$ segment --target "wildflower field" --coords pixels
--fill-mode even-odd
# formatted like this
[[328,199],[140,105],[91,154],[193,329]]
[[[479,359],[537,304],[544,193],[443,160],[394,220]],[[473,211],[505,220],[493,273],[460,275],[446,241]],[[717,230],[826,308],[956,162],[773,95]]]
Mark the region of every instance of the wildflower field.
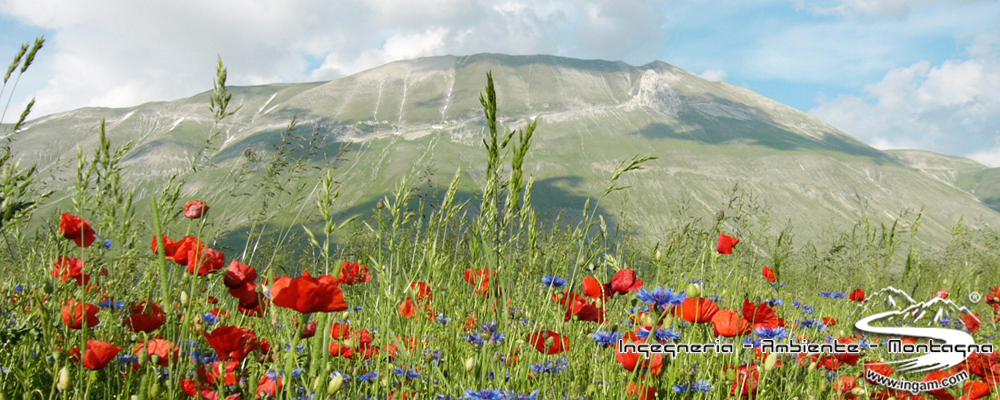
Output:
[[[1000,254],[997,231],[969,229],[957,220],[950,243],[924,244],[916,239],[921,216],[881,224],[862,213],[856,225],[819,243],[797,243],[790,228],[776,233],[760,227],[740,198],[718,200],[724,210],[701,219],[681,220],[661,237],[645,237],[632,230],[627,213],[613,225],[595,211],[602,200],[628,194],[627,175],[655,157],[639,156],[622,162],[609,178],[608,187],[573,219],[542,220],[531,204],[532,179],[524,173],[537,123],[507,134],[498,130],[495,89],[489,76],[481,99],[490,135],[483,140],[486,175],[474,202],[456,200],[461,173],[440,199],[415,201],[405,183],[372,206],[371,218],[339,220],[334,208],[339,188],[331,168],[320,183],[313,201],[322,232],[294,226],[296,242],[247,237],[245,251],[221,249],[213,220],[222,210],[198,197],[182,198],[176,183],[141,202],[120,180],[127,143],[115,148],[104,136],[92,156],[81,155],[71,202],[56,203],[34,179],[35,169],[18,164],[8,134],[2,164],[0,319],[0,399],[181,399],[185,398],[390,399],[988,399],[1000,397],[999,353],[976,353],[947,370],[910,375],[895,371],[882,343],[889,337],[859,332],[854,325],[890,285],[919,300],[949,299],[958,311],[936,315],[931,324],[967,332],[980,344],[995,343],[1000,305]],[[948,388],[916,394],[887,388],[865,379],[866,369],[916,382],[966,371],[970,379]],[[762,340],[857,344],[861,353],[780,353],[763,351]],[[733,351],[675,355],[622,352],[619,344],[728,344]],[[211,106],[218,122],[231,113],[221,61]],[[922,343],[925,339],[901,337],[905,343]]]

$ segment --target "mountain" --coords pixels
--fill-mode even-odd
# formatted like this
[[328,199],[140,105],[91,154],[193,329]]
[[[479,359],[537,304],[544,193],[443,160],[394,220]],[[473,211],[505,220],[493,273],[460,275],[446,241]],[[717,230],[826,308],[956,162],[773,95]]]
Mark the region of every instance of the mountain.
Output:
[[921,171],[939,180],[971,193],[992,209],[1000,211],[1000,168],[991,168],[972,160],[962,157],[942,155],[931,152],[918,150],[891,150],[885,152],[896,158],[896,160],[906,165]]
[[[326,163],[350,143],[346,158],[334,172],[343,189],[338,204],[343,215],[370,212],[377,199],[389,194],[405,176],[427,193],[442,189],[462,167],[462,194],[468,199],[482,183],[485,167],[482,139],[487,132],[479,99],[489,70],[495,78],[502,129],[524,127],[531,118],[540,119],[525,171],[535,178],[533,202],[544,215],[579,215],[586,201],[600,196],[617,164],[637,154],[658,156],[643,169],[626,176],[628,202],[615,195],[601,203],[601,213],[614,220],[623,209],[651,241],[664,241],[658,235],[681,219],[712,216],[720,209],[735,208],[755,224],[778,230],[790,222],[797,235],[814,238],[852,226],[864,210],[875,220],[886,220],[924,208],[921,238],[943,244],[954,224],[964,215],[971,227],[1000,227],[1000,216],[958,184],[913,167],[904,158],[877,150],[813,117],[744,88],[721,82],[712,82],[660,61],[636,67],[620,61],[582,60],[541,55],[523,56],[479,54],[470,56],[442,56],[395,62],[333,81],[231,88],[233,106],[243,106],[220,125],[211,158],[220,168],[191,172],[191,166],[213,128],[208,91],[189,98],[122,108],[84,108],[34,119],[17,137],[14,149],[28,162],[37,162],[55,188],[72,187],[78,144],[89,154],[97,143],[99,120],[106,119],[108,137],[116,146],[134,139],[135,145],[126,157],[125,183],[140,186],[140,198],[158,192],[168,177],[178,174],[188,182],[183,196],[202,198],[226,214],[226,223],[233,229],[247,226],[261,203],[281,214],[280,223],[297,224],[316,220],[315,187]],[[305,158],[292,174],[288,165],[262,162],[275,154],[297,161],[293,147],[279,148],[285,128],[295,116],[299,123],[297,145],[327,146]],[[281,189],[262,184],[275,167],[286,172],[275,179],[299,178]]]

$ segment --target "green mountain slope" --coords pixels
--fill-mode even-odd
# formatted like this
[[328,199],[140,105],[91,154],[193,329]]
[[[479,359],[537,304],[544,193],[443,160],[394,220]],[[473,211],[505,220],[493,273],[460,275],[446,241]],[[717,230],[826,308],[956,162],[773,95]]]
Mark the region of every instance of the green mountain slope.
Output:
[[[626,179],[633,187],[624,206],[618,197],[602,204],[604,213],[613,218],[623,207],[651,240],[679,218],[708,217],[728,206],[735,185],[754,202],[771,207],[768,216],[777,229],[789,221],[801,235],[813,238],[856,222],[863,206],[877,218],[896,218],[901,211],[924,209],[923,234],[926,240],[943,240],[962,215],[975,226],[1000,226],[1000,214],[983,205],[964,185],[923,172],[899,157],[883,153],[806,114],[740,87],[705,80],[661,61],[635,67],[626,63],[541,56],[478,55],[463,57],[446,56],[396,62],[333,81],[232,88],[234,104],[243,108],[222,123],[213,160],[219,167],[191,173],[191,165],[212,129],[207,92],[189,98],[120,109],[86,108],[33,120],[17,139],[14,147],[28,162],[39,162],[56,188],[71,186],[77,145],[90,150],[96,143],[98,121],[105,117],[109,136],[116,145],[135,139],[136,145],[128,157],[126,183],[141,186],[140,197],[157,191],[169,176],[182,175],[188,183],[184,195],[201,197],[227,213],[229,230],[247,226],[271,190],[276,196],[268,203],[280,223],[301,223],[319,219],[313,207],[316,183],[327,163],[345,144],[352,144],[346,159],[335,171],[344,186],[339,204],[344,214],[369,212],[377,198],[387,195],[404,176],[426,189],[445,187],[458,168],[464,169],[464,195],[470,197],[484,176],[482,142],[486,129],[479,100],[487,71],[493,71],[503,129],[523,128],[532,117],[541,119],[526,166],[536,181],[535,201],[543,215],[578,215],[587,200],[602,193],[617,163],[638,153],[660,157]],[[297,178],[283,187],[291,194],[261,185],[268,170],[262,162],[282,141],[282,132],[294,116],[299,120],[300,145],[312,136],[324,150],[312,155],[297,173],[279,176],[276,181]]]

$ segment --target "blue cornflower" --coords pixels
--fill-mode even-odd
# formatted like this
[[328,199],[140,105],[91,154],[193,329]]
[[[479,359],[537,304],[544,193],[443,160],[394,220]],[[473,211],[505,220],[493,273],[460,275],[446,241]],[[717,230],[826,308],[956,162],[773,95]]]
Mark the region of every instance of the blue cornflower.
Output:
[[653,291],[649,291],[644,288],[640,289],[637,293],[637,297],[644,302],[654,304],[660,308],[665,308],[669,306],[681,306],[686,298],[686,292],[676,292],[671,289],[664,289],[660,287],[655,287]]
[[661,328],[656,330],[654,335],[657,341],[662,342],[668,340],[679,340],[681,337],[680,333],[675,330],[672,326],[671,328],[667,329],[663,329]]
[[466,340],[470,343],[476,345],[481,345],[485,343],[485,341],[478,332],[474,332],[476,333],[469,334],[465,336],[465,340]]
[[547,275],[542,277],[542,282],[544,286],[553,288],[558,289],[564,287],[568,283],[566,279],[557,276],[551,275]]
[[437,399],[446,400],[456,400],[456,398],[454,396],[446,394],[437,394],[436,397]]
[[674,384],[672,388],[675,393],[679,393],[679,394],[687,392],[690,386],[690,384],[686,384],[682,385],[678,384]]
[[807,319],[803,320],[796,321],[804,328],[809,329],[816,329],[820,331],[824,331],[829,328],[822,322],[814,319]]
[[800,302],[796,300],[797,301],[792,301],[791,305],[795,307],[800,307],[801,305],[801,303]]
[[813,307],[808,305],[803,305],[802,308],[803,313],[808,314],[815,314],[815,311]]
[[642,306],[640,307],[635,307],[630,309],[628,313],[633,314],[639,312],[648,312],[650,311],[649,306]]
[[502,342],[505,337],[505,333],[496,332],[492,334],[491,338],[491,342],[498,343]]
[[503,391],[496,389],[484,389],[479,391],[475,391],[470,389],[466,389],[464,393],[465,395],[462,399],[479,400],[504,400],[504,395]]
[[568,360],[564,357],[560,359],[542,363],[543,364],[532,364],[529,366],[531,370],[539,374],[544,373],[551,373],[553,374],[558,373],[564,370],[568,367]]
[[608,347],[614,344],[621,339],[621,335],[617,332],[596,331],[591,337],[599,344],[605,347]]
[[636,332],[636,336],[641,339],[647,339],[652,332],[650,328],[643,326]]
[[699,380],[693,384],[692,391],[696,393],[708,393],[712,390],[712,385],[709,381],[705,380]]
[[414,370],[401,368],[395,368],[394,373],[398,376],[405,377],[408,379],[413,379],[418,378],[422,375],[420,373]]
[[214,325],[219,319],[218,317],[210,312],[205,313],[201,316],[203,320],[208,323],[209,326]]
[[447,318],[443,312],[439,313],[437,321],[439,323],[446,324],[451,322],[452,318]]
[[496,332],[497,326],[498,325],[494,322],[486,322],[481,325],[480,330],[484,333],[489,334],[493,334],[491,333]]
[[511,400],[537,400],[538,390],[535,390],[529,394],[519,394],[513,391],[506,392],[506,399]]
[[299,377],[301,374],[302,373],[301,369],[297,368],[292,370],[292,377],[295,378]]
[[788,337],[788,331],[783,327],[777,327],[773,328],[769,327],[761,327],[754,330],[755,335],[762,339],[780,340]]
[[24,285],[18,284],[14,286],[14,291],[19,293],[24,291],[25,289]]
[[763,301],[772,307],[779,306],[780,306],[784,305],[784,301],[780,299],[766,299]]
[[725,302],[725,298],[724,298],[720,296],[712,295],[714,296],[709,296],[709,299],[717,303],[721,303]]
[[363,382],[372,382],[376,380],[379,376],[379,374],[376,370],[372,372],[366,373],[358,377],[358,381]]
[[112,246],[112,240],[110,239],[105,239],[103,242],[102,247],[105,249],[110,249]]

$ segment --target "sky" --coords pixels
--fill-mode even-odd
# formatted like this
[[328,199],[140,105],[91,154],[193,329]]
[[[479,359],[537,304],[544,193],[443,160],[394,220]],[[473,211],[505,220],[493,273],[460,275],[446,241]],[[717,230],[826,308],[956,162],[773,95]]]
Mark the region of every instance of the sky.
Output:
[[485,52],[513,54],[546,54],[587,59],[623,60],[636,66],[660,60],[707,78],[745,87],[819,118],[880,149],[920,149],[969,157],[992,167],[1000,166],[1000,5],[996,0],[699,0],[682,1],[610,0],[344,0],[335,2],[234,0],[149,2],[96,0],[0,0],[0,60],[12,59],[22,44],[44,35],[46,44],[23,77],[15,72],[0,95],[0,102],[11,102],[1,122],[12,122],[31,98],[35,98],[33,118],[86,106],[122,107],[186,97],[211,89],[217,57],[222,57],[229,71],[229,86],[334,79],[397,60],[436,55],[466,55]]

